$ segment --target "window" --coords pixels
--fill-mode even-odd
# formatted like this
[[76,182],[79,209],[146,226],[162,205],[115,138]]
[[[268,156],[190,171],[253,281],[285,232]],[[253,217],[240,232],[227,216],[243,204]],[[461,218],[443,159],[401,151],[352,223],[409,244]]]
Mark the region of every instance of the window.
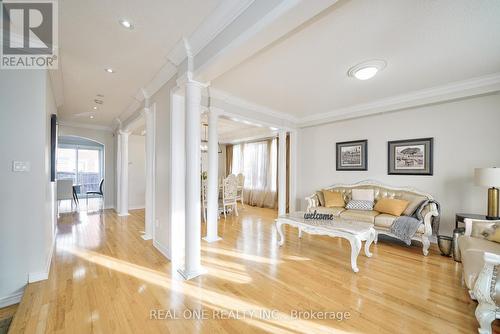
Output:
[[61,140],[57,152],[57,179],[72,179],[74,184],[81,186],[76,189],[81,194],[86,194],[87,191],[99,191],[100,182],[103,177],[103,158],[104,154],[102,145],[96,144],[96,147],[81,145],[74,143],[75,139],[72,139],[70,142]]

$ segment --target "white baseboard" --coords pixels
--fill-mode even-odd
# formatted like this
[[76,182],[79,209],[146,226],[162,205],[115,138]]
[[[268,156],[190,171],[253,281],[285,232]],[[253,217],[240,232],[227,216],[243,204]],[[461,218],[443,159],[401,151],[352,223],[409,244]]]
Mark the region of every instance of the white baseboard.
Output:
[[145,205],[140,205],[136,206],[129,206],[129,210],[136,210],[145,209]]
[[170,254],[167,248],[162,245],[155,240],[153,242],[153,246],[163,255],[168,259],[171,260]]
[[24,293],[24,288],[21,288],[21,289],[10,295],[4,297],[0,297],[0,308],[6,307],[11,305],[16,304],[20,302]]
[[51,262],[52,259],[55,246],[56,235],[54,235],[53,238],[51,247],[49,251],[49,255],[46,261],[45,270],[43,271],[36,272],[32,272],[28,273],[28,283],[32,283],[48,279],[50,270]]

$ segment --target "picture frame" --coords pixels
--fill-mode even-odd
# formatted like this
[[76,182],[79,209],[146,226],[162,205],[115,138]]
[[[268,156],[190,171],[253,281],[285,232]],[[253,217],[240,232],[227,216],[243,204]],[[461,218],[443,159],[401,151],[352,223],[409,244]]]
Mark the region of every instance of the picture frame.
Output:
[[430,137],[431,138],[424,138],[390,141],[388,143],[388,175],[421,175],[428,176],[433,175],[433,150],[434,138]]
[[362,140],[339,142],[336,143],[336,171],[368,171],[368,140],[364,139],[366,140]]

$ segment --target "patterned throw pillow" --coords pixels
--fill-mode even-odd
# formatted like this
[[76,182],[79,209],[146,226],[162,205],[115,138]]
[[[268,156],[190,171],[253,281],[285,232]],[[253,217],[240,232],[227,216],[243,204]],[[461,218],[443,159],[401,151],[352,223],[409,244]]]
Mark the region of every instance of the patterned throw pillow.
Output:
[[346,209],[362,210],[369,211],[373,210],[374,203],[373,201],[361,200],[352,200],[347,204]]

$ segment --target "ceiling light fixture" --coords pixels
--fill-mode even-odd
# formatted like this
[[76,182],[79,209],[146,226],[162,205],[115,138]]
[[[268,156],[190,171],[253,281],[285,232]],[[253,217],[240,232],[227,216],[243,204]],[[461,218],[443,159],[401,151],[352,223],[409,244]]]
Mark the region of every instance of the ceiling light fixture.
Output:
[[125,19],[120,19],[119,21],[120,25],[121,25],[125,28],[130,30],[134,29],[134,26],[129,20]]
[[382,60],[370,60],[358,64],[350,68],[347,73],[349,77],[353,77],[359,80],[367,80],[373,78],[376,74],[384,69],[387,65],[386,61]]
[[105,71],[109,73],[115,73],[115,71],[111,68],[106,68]]
[[90,115],[90,119],[94,119],[94,115]]
[[97,106],[95,106],[94,105],[93,110],[97,110]]

